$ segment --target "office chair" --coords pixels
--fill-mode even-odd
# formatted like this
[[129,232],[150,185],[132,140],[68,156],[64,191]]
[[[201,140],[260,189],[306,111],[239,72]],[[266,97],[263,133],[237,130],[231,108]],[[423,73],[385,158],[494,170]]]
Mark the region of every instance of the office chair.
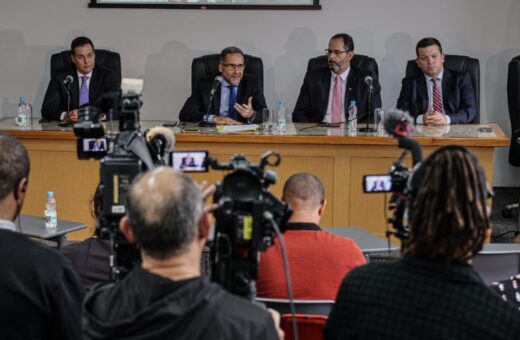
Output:
[[[296,320],[299,338],[301,340],[319,340],[323,339],[323,329],[329,317],[321,315],[317,315],[295,314],[294,317]],[[281,318],[281,327],[285,334],[285,339],[290,340],[294,339],[293,329],[292,324],[293,314],[284,314]]]
[[[121,61],[119,53],[101,49],[95,49],[96,61],[96,65],[106,67],[114,72],[119,85],[121,84]],[[51,77],[53,77],[57,70],[72,65],[71,54],[71,50],[67,50],[51,55],[50,72]]]
[[[373,58],[363,55],[358,54],[354,54],[354,56],[351,61],[351,65],[358,68],[368,70],[377,76],[378,76],[378,67],[377,62]],[[309,59],[307,67],[307,72],[317,69],[324,68],[328,67],[328,59],[326,55],[319,56]]]
[[[513,166],[520,167],[520,55],[512,59],[508,64],[507,87],[507,94],[509,114],[511,125],[511,134],[509,154],[509,163]],[[507,205],[503,208],[502,215],[505,217],[511,217],[513,209],[519,209],[519,202]],[[520,213],[519,215],[518,228],[520,228]]]
[[[294,300],[296,314],[301,314],[318,315],[327,316],[335,302],[334,300]],[[269,298],[257,297],[256,300],[257,302],[261,302],[265,304],[267,308],[271,308],[278,311],[281,314],[287,314],[291,313],[289,299],[281,299]]]
[[[444,67],[450,70],[469,73],[475,93],[477,115],[476,116],[471,123],[477,125],[480,121],[480,69],[479,60],[477,59],[466,56],[454,55],[445,55]],[[406,77],[419,75],[422,72],[417,65],[415,59],[407,61],[406,72]]]
[[489,244],[485,244],[483,248],[472,260],[474,269],[479,273],[485,283],[489,285],[493,282],[504,280],[510,277],[518,274],[520,267],[520,249],[518,245],[514,243],[491,243]]
[[[211,54],[192,59],[191,76],[192,93],[195,93],[197,83],[200,78],[209,77],[213,77],[218,75],[218,67],[220,59],[220,54]],[[246,66],[244,70],[244,74],[252,75],[260,79],[260,84],[263,92],[263,81],[264,77],[263,70],[263,62],[261,58],[245,54],[244,57],[244,63]]]

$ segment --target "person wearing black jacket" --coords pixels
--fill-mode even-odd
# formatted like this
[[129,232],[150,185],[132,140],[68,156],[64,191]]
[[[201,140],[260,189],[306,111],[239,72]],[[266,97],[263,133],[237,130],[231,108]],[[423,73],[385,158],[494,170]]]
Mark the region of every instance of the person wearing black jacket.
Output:
[[260,80],[253,75],[245,74],[244,54],[238,47],[228,47],[221,51],[218,69],[222,78],[221,83],[216,89],[209,110],[209,114],[206,113],[210,104],[210,93],[215,81],[213,77],[208,77],[200,79],[197,83],[195,92],[187,99],[179,115],[179,119],[184,122],[199,122],[201,121],[212,122],[216,124],[228,124],[232,125],[244,123],[262,123],[262,109],[266,108],[266,104]]
[[276,325],[280,314],[268,312],[246,300],[225,291],[218,285],[201,277],[200,268],[201,255],[209,232],[209,220],[203,206],[203,197],[211,195],[215,188],[203,186],[201,190],[189,176],[166,167],[160,167],[148,172],[133,184],[128,194],[128,214],[121,220],[120,228],[127,241],[138,244],[143,263],[135,267],[121,282],[94,286],[85,299],[83,314],[83,327],[84,339],[121,339],[130,337],[134,339],[274,339],[283,338],[283,333]]

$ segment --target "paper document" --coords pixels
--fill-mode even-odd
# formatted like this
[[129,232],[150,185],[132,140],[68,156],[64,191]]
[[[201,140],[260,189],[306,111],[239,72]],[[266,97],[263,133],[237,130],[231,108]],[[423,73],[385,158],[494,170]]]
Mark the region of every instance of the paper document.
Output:
[[242,125],[221,125],[217,126],[217,132],[220,133],[237,133],[250,132],[254,132],[261,127],[257,124],[246,124]]

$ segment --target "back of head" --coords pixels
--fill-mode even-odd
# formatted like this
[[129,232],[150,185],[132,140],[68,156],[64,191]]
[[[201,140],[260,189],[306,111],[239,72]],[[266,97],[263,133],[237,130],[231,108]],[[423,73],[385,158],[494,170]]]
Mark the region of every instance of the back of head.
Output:
[[442,47],[440,42],[438,39],[431,37],[427,37],[422,39],[417,43],[416,48],[416,55],[418,58],[419,54],[419,48],[423,48],[431,46],[438,46],[440,52],[442,53]]
[[82,36],[74,39],[71,43],[71,53],[74,54],[75,52],[75,48],[89,44],[90,45],[91,45],[93,50],[95,49],[92,40],[87,37]]
[[487,190],[484,172],[478,162],[477,158],[466,149],[458,146],[447,146],[437,150],[420,166],[414,174],[412,185],[417,193],[410,208],[409,222],[410,226],[410,236],[404,246],[404,254],[433,260],[438,262],[464,264],[482,249],[490,225],[487,202]]
[[325,198],[323,185],[319,178],[309,173],[298,173],[291,176],[285,183],[283,189],[283,194],[282,199],[293,207],[306,207],[313,208],[318,207],[322,202],[323,204]]
[[160,167],[146,173],[135,181],[130,190],[128,197],[128,213],[130,225],[139,245],[144,253],[153,258],[161,260],[184,253],[198,234],[198,225],[203,212],[203,201],[200,190],[195,181],[182,172],[178,172],[168,167]]
[[20,182],[24,177],[28,178],[30,167],[29,157],[25,148],[17,139],[4,133],[0,133],[0,201],[2,200],[17,187]]

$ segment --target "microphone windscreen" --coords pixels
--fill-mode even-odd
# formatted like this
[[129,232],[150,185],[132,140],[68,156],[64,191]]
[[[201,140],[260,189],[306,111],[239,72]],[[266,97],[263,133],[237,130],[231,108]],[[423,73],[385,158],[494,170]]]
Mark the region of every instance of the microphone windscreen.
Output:
[[365,83],[370,86],[372,86],[373,80],[374,79],[370,76],[366,76],[364,79]]
[[385,112],[384,124],[384,129],[386,133],[395,137],[400,136],[404,136],[410,134],[412,130],[413,126],[413,119],[407,112],[396,109],[392,109]]
[[174,150],[175,142],[175,136],[172,130],[169,129],[164,127],[155,127],[151,129],[150,129],[146,135],[146,139],[148,143],[149,142],[155,138],[153,137],[161,136],[166,142],[166,144],[164,150],[167,152],[171,152]]

